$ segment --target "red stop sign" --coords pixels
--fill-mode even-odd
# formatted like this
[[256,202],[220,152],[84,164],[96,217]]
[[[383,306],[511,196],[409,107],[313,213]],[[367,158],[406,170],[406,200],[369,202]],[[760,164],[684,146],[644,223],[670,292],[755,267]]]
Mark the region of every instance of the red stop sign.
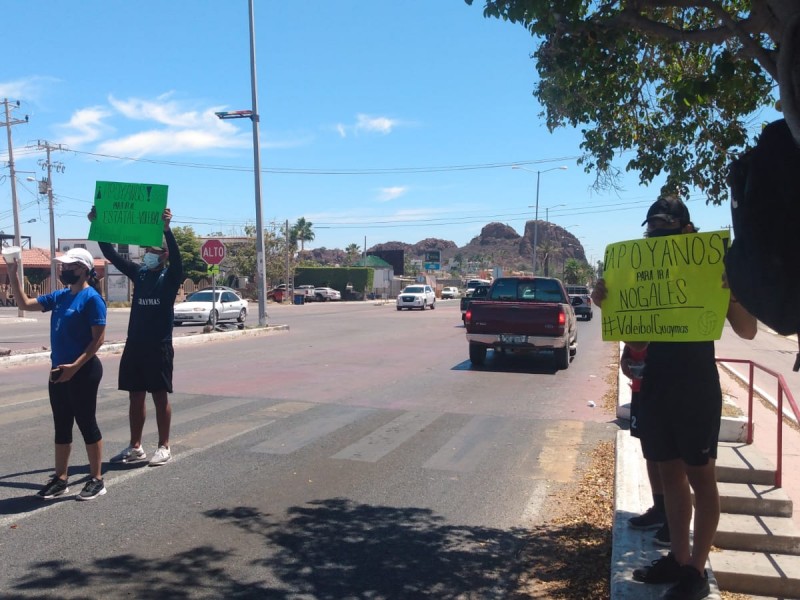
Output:
[[226,253],[226,249],[224,245],[220,240],[215,239],[211,239],[204,242],[201,247],[201,259],[208,264],[215,265],[219,264],[224,260]]

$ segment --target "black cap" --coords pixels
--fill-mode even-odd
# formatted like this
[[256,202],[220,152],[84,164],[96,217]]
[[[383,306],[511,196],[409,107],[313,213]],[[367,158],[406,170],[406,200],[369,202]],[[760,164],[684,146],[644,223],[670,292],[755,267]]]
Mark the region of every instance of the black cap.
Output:
[[688,209],[680,199],[674,196],[660,197],[657,201],[652,204],[647,213],[647,218],[642,222],[642,226],[646,225],[650,220],[656,218],[661,219],[669,223],[679,222],[682,227],[689,224],[691,220]]

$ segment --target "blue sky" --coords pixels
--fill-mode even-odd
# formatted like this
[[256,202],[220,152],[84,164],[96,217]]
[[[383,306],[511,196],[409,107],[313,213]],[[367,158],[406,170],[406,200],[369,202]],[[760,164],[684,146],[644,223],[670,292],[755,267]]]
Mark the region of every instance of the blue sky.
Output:
[[[303,217],[314,224],[315,240],[306,247],[345,248],[394,241],[413,243],[432,236],[464,245],[488,222],[504,222],[522,234],[526,220],[533,219],[537,174],[510,168],[515,162],[532,171],[554,169],[541,175],[538,214],[578,235],[588,258],[600,259],[607,243],[642,236],[641,222],[659,187],[641,188],[635,175],[628,176],[621,192],[592,192],[593,177],[576,164],[581,136],[571,129],[548,133],[533,95],[536,73],[530,58],[535,43],[522,27],[482,17],[482,2],[353,0],[290,2],[255,0],[263,214],[266,227]],[[32,236],[34,246],[49,247],[48,205],[27,177],[41,178],[39,139],[70,149],[52,155],[65,169],[53,175],[57,238],[86,237],[87,219],[96,180],[167,184],[175,225],[191,225],[200,236],[218,231],[234,236],[255,222],[252,133],[249,119],[219,121],[214,111],[251,109],[247,0],[98,1],[4,0],[5,61],[0,81],[0,97],[22,102],[13,118],[29,116],[29,123],[12,127],[22,234]],[[707,232],[730,224],[729,206],[707,207],[699,194],[689,204],[695,223]],[[0,231],[13,233],[11,190],[7,167],[0,176]],[[7,161],[6,143],[0,142],[0,160]]]

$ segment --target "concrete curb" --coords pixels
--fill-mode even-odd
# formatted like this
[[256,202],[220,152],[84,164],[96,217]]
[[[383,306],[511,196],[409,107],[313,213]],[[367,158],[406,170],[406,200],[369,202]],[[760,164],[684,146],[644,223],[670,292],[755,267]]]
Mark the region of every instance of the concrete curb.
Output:
[[[221,341],[229,341],[236,338],[271,335],[288,331],[289,325],[274,325],[272,326],[222,332],[215,331],[208,334],[203,333],[172,338],[173,346],[180,346],[200,344]],[[28,364],[50,363],[50,351],[46,351],[0,357],[0,367],[7,367]],[[124,348],[126,342],[116,342],[103,345],[98,351],[98,355],[120,353]]]

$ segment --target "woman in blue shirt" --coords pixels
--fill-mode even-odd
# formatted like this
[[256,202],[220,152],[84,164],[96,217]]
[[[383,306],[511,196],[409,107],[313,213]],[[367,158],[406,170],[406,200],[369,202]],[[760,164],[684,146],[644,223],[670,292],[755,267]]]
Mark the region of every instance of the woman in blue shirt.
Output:
[[93,257],[86,249],[76,248],[55,259],[60,265],[59,279],[66,287],[31,300],[20,287],[17,274],[18,266],[16,260],[8,265],[12,288],[19,307],[29,311],[51,312],[51,355],[52,369],[50,373],[49,394],[55,429],[55,474],[37,495],[43,499],[52,499],[68,492],[68,463],[71,450],[73,424],[77,423],[86,445],[91,477],[79,495],[78,500],[89,500],[106,493],[102,475],[102,437],[95,417],[97,394],[103,370],[96,353],[103,343],[106,321],[106,306],[102,297],[92,286],[96,281]]

